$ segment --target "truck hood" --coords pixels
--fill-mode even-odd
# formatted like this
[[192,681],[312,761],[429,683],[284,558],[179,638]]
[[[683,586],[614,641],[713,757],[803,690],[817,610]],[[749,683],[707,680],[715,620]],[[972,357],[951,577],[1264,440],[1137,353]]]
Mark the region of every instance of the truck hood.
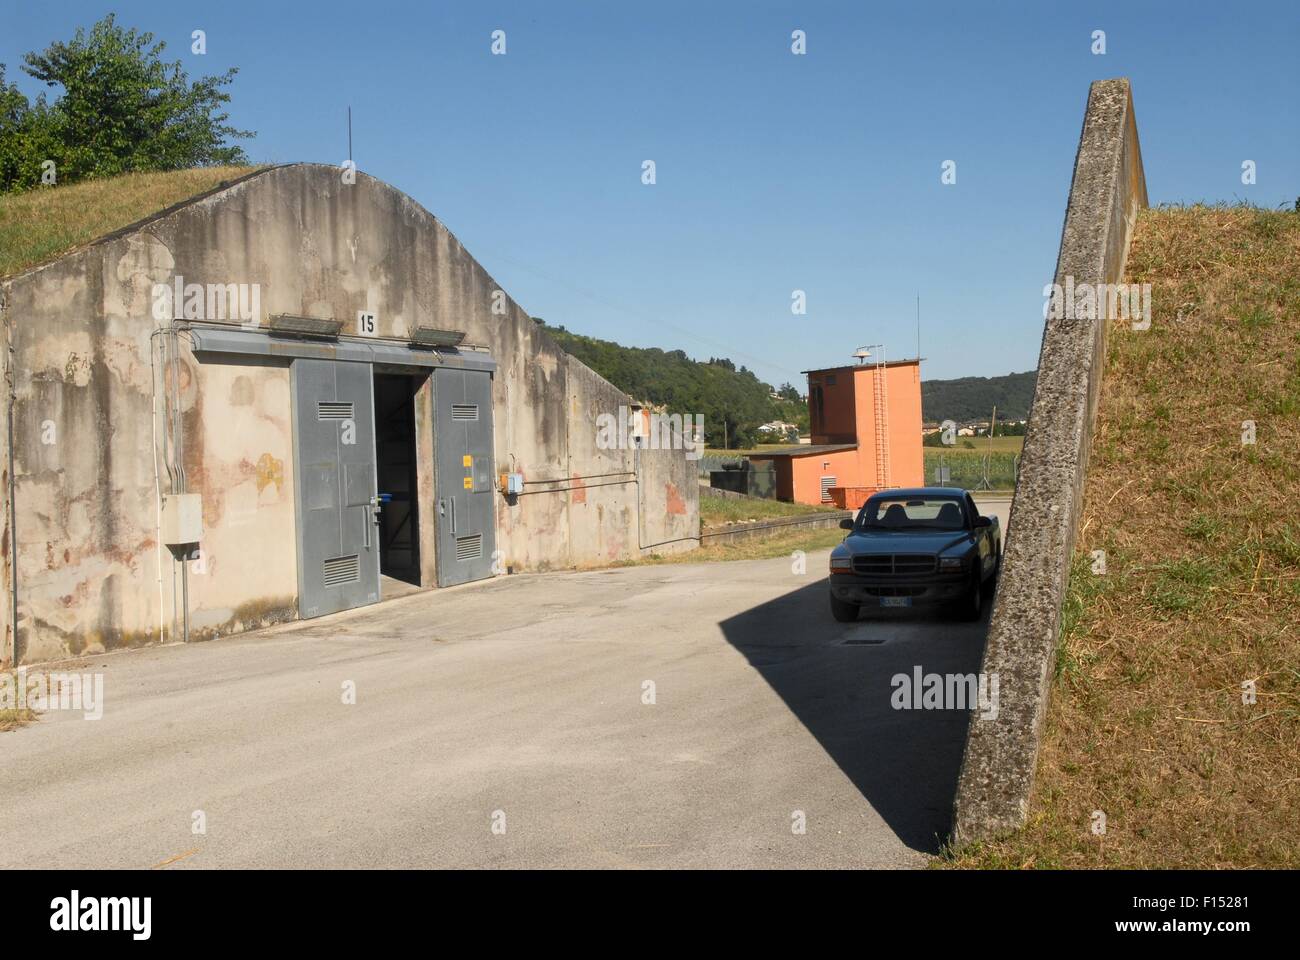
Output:
[[889,532],[868,530],[852,532],[842,543],[854,554],[877,553],[930,553],[937,554],[957,544],[970,541],[971,534],[967,531],[909,531]]

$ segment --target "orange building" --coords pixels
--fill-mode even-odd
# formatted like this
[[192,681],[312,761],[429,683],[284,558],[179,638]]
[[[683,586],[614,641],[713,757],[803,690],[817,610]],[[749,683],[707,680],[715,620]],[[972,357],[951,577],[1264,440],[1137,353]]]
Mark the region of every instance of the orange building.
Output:
[[808,377],[811,443],[752,455],[751,460],[769,459],[774,469],[778,499],[809,504],[835,504],[852,510],[878,489],[922,486],[924,482],[920,372],[920,358],[909,360],[874,362],[804,372]]

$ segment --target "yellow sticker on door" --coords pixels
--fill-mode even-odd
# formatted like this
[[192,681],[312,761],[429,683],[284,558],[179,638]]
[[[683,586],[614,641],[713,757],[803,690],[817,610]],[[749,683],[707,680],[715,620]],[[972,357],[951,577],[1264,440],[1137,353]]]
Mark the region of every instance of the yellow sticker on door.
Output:
[[472,456],[467,454],[463,456],[463,466],[469,468],[467,467],[472,467]]
[[472,489],[472,477],[465,477],[463,483],[464,489]]

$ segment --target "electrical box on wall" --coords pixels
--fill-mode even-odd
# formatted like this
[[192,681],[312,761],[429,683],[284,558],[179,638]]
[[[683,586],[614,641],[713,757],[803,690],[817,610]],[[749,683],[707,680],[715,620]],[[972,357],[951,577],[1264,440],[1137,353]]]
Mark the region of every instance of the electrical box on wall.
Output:
[[162,542],[169,547],[201,542],[203,536],[201,495],[193,493],[167,495],[163,503],[162,518]]
[[503,473],[499,475],[500,492],[507,496],[515,496],[523,493],[524,478],[522,473]]

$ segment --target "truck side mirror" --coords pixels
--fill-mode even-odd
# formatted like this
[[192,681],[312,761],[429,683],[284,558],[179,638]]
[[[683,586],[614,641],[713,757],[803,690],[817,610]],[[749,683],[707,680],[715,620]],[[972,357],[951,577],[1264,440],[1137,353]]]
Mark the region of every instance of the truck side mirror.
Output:
[[854,520],[851,518],[845,518],[840,520],[839,526],[841,529],[848,530],[852,530],[854,527]]
[[992,522],[989,517],[981,515],[976,517],[974,524],[976,528],[990,527]]

